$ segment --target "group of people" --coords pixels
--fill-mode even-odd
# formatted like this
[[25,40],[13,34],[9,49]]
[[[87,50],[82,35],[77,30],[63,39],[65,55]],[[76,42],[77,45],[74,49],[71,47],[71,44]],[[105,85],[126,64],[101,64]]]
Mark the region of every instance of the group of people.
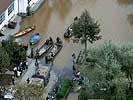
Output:
[[15,67],[13,70],[16,77],[20,77],[22,74],[24,70],[28,69],[28,62],[26,61],[22,62],[21,62],[19,66],[20,67]]
[[79,85],[81,85],[83,80],[83,78],[80,73],[81,72],[77,70],[76,67],[76,56],[74,52],[72,55],[73,61],[72,59],[73,65],[73,77],[72,82],[77,81]]
[[72,33],[72,28],[70,27],[68,27],[66,31],[64,36],[68,38],[71,37]]
[[[71,24],[67,29],[64,34],[65,39],[66,38],[70,38],[71,37],[73,33],[72,26],[74,24]],[[75,18],[74,16],[74,21],[78,20],[79,19],[77,15]]]
[[[47,39],[45,43],[46,45],[50,45],[54,43],[52,38],[50,36],[49,39]],[[58,37],[56,39],[56,43],[62,43],[61,39]]]
[[28,62],[26,61],[22,62],[21,62],[19,66],[20,67],[16,67],[12,70],[14,71],[14,76],[12,76],[12,83],[14,86],[15,82],[15,77],[20,77],[22,74],[24,70],[28,69]]

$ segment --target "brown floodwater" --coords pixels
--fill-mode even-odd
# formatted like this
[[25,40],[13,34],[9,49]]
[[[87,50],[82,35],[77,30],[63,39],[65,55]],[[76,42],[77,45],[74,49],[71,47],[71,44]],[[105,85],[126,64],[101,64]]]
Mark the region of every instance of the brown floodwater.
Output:
[[53,64],[57,67],[54,69],[61,69],[68,66],[69,70],[71,68],[72,62],[71,54],[74,52],[78,53],[80,49],[83,49],[83,47],[80,43],[78,44],[74,43],[70,40],[66,40],[63,38],[63,34],[67,27],[72,23],[75,16],[80,16],[85,9],[87,9],[92,17],[99,21],[101,29],[102,39],[98,41],[97,41],[93,44],[89,44],[88,47],[96,47],[101,44],[106,40],[111,40],[114,42],[121,43],[133,42],[133,23],[132,25],[133,19],[133,0],[46,0],[46,1],[40,8],[32,17],[24,19],[22,25],[23,28],[26,27],[33,25],[36,25],[36,30],[33,32],[24,36],[23,39],[28,40],[30,40],[29,39],[33,33],[38,32],[41,34],[41,40],[39,44],[40,45],[50,36],[55,40],[58,35],[62,39],[64,44],[63,48],[56,58]]

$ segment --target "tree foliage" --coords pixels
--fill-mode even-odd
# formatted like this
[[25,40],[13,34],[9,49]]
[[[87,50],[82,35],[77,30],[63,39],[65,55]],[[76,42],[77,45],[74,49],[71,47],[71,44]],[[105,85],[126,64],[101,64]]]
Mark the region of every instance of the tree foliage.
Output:
[[26,50],[25,52],[24,48],[20,47],[17,42],[15,42],[13,38],[9,38],[9,40],[6,40],[4,43],[4,48],[7,53],[8,53],[11,60],[10,64],[11,63],[12,64],[19,65],[20,62],[26,59]]
[[85,10],[78,20],[74,22],[73,27],[72,26],[74,35],[76,38],[82,38],[84,41],[87,40],[91,43],[92,43],[97,40],[99,40],[101,36],[99,36],[100,28],[99,29],[100,25],[99,23],[98,25],[98,21],[96,21],[92,18],[91,17],[88,12],[89,11]]
[[[87,66],[90,63],[94,62],[93,67],[94,67],[94,71],[93,75],[85,75],[89,78],[90,84],[85,86],[89,86],[89,88],[92,88],[96,95],[101,96],[106,100],[125,100],[127,99],[127,95],[128,85],[132,86],[131,85],[132,78],[133,64],[133,60],[132,62],[133,56],[133,45],[131,44],[126,46],[120,45],[116,45],[112,44],[109,40],[109,42],[107,42],[100,48],[91,49],[88,51],[87,62]],[[82,73],[86,73],[87,74],[87,68],[89,71],[89,66],[88,66],[82,70],[81,68]]]
[[121,70],[123,71],[128,79],[130,84],[129,85],[129,89],[131,89],[131,87],[133,79],[133,45],[128,45],[126,46],[122,46],[120,49],[120,62],[122,66]]
[[87,90],[83,88],[80,92],[80,94],[78,98],[78,100],[88,100],[89,98],[89,94]]
[[74,35],[76,39],[77,38],[81,39],[81,42],[85,44],[85,55],[86,53],[87,46],[87,42],[88,40],[91,44],[92,43],[97,40],[101,39],[101,36],[99,35],[100,29],[100,23],[99,25],[98,21],[96,21],[92,18],[91,17],[86,9],[82,14],[79,19],[75,21],[72,27],[73,35]]
[[64,98],[68,90],[69,88],[70,90],[71,84],[71,83],[69,79],[65,79],[63,80],[62,81],[61,86],[59,88],[56,95],[56,98]]
[[10,65],[10,58],[8,53],[1,47],[0,48],[0,69],[5,68]]
[[28,85],[20,85],[16,87],[17,91],[15,93],[15,100],[43,100],[43,97],[44,89],[42,85],[30,84]]

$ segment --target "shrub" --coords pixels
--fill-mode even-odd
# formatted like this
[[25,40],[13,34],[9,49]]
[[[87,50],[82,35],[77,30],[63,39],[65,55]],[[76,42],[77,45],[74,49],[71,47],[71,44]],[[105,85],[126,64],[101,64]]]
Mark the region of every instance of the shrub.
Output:
[[88,93],[86,89],[82,89],[80,92],[80,94],[78,98],[78,100],[88,100],[89,98]]
[[69,79],[66,79],[62,80],[61,84],[57,92],[56,98],[65,98],[63,97],[67,94],[66,93],[71,86],[71,81]]

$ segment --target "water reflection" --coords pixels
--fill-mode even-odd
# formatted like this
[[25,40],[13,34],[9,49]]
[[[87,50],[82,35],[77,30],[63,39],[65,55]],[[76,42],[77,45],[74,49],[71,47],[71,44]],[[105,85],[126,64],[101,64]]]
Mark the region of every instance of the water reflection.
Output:
[[129,14],[127,19],[128,19],[129,22],[132,26],[133,24],[133,14]]
[[127,5],[125,6],[129,5],[133,5],[133,0],[117,0],[120,5]]

